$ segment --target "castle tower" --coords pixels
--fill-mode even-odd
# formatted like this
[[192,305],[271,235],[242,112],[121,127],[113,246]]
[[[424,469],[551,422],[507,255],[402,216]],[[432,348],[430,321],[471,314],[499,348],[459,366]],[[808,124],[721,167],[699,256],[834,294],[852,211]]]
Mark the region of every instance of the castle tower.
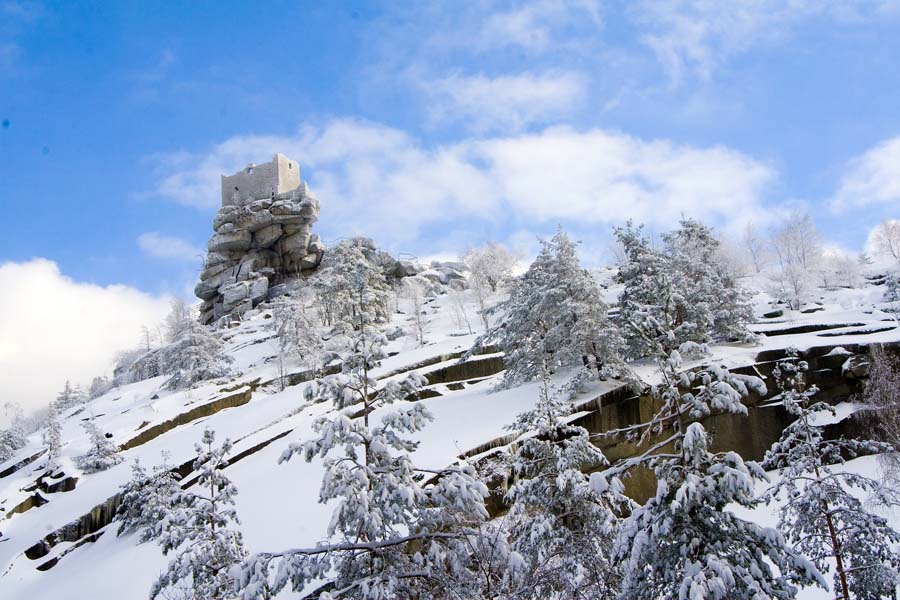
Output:
[[242,315],[274,295],[282,293],[284,286],[317,268],[325,250],[318,236],[310,231],[319,214],[319,202],[301,180],[299,164],[280,153],[275,154],[272,161],[261,165],[251,164],[239,172],[229,176],[222,175],[222,204],[213,221],[214,233],[208,243],[208,254],[194,293],[202,300],[200,321],[210,323],[228,315]]
[[280,153],[276,153],[271,162],[259,165],[250,164],[242,170],[230,176],[221,175],[221,182],[222,206],[231,205],[239,205],[249,201],[270,198],[295,190],[300,186],[300,171],[298,163]]

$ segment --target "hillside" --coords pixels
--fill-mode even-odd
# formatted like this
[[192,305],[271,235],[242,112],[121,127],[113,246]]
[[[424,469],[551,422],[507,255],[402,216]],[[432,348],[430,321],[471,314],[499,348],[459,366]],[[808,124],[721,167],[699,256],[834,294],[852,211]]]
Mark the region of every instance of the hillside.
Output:
[[[227,474],[238,486],[237,509],[245,542],[249,552],[313,545],[323,538],[331,509],[317,502],[322,473],[320,461],[277,463],[290,443],[309,438],[314,419],[332,409],[328,404],[307,404],[304,400],[305,374],[295,365],[281,390],[275,335],[270,312],[264,304],[255,314],[222,333],[226,353],[234,359],[234,376],[206,382],[190,390],[173,392],[162,390],[163,376],[114,388],[88,404],[61,414],[65,479],[53,489],[33,489],[42,460],[32,460],[43,449],[40,433],[30,435],[27,446],[0,467],[0,596],[7,598],[43,598],[90,597],[98,600],[145,597],[156,576],[169,563],[154,543],[137,544],[136,535],[116,536],[117,523],[106,524],[111,507],[107,502],[130,477],[130,463],[138,458],[146,467],[159,463],[164,450],[171,465],[189,465],[203,428],[214,428],[218,439],[230,438],[235,444]],[[430,380],[422,401],[435,416],[434,421],[417,437],[421,443],[414,454],[417,463],[438,469],[464,456],[473,462],[508,443],[506,427],[518,413],[533,406],[539,390],[537,382],[494,392],[502,367],[499,353],[483,353],[460,365],[458,357],[472,346],[481,324],[472,290],[450,293],[450,287],[439,284],[436,295],[424,298],[425,344],[420,346],[411,314],[414,310],[410,299],[400,296],[385,331],[403,331],[386,346],[390,355],[374,374],[381,384],[416,370]],[[765,318],[773,310],[771,297],[757,288],[753,297],[757,343],[715,345],[709,359],[736,369],[752,366],[760,355],[790,347],[841,357],[872,343],[900,342],[900,332],[893,317],[882,309],[883,286],[867,286],[823,292],[819,303]],[[86,451],[87,440],[81,426],[89,412],[120,447],[125,461],[103,472],[81,473],[72,459]],[[626,386],[620,381],[594,382],[573,401],[580,406],[575,419],[603,410],[603,397],[612,398]],[[614,270],[595,273],[610,301],[621,291],[610,283]],[[631,366],[645,381],[654,381],[654,366],[638,362]],[[848,468],[873,472],[875,457],[848,462]],[[752,519],[773,525],[772,509],[754,511]],[[827,592],[807,590],[804,598],[829,598]],[[841,404],[840,418],[852,413],[852,405]],[[294,597],[286,590],[277,597]],[[748,278],[749,286],[763,287]],[[466,321],[477,331],[470,334]]]

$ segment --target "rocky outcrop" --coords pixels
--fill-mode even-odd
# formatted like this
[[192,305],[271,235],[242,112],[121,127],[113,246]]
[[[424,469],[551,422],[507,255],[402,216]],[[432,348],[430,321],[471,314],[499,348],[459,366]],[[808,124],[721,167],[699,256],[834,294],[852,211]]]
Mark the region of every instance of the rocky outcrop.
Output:
[[[213,221],[214,233],[208,243],[208,255],[194,293],[202,300],[200,319],[205,325],[230,314],[240,314],[253,308],[268,298],[272,287],[316,268],[321,260],[325,248],[311,229],[319,215],[319,202],[310,192],[305,182],[300,182],[297,188],[277,193],[273,190],[283,188],[248,185],[245,189],[273,189],[269,197],[259,198],[252,195],[239,195],[236,186],[234,196],[224,201]],[[255,176],[253,169],[248,167],[245,177],[270,177],[271,172],[257,167]]]

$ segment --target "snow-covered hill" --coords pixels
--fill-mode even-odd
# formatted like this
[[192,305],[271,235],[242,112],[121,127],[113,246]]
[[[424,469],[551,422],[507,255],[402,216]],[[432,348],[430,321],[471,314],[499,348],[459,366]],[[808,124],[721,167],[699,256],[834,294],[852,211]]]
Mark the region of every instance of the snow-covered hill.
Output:
[[[91,522],[104,521],[103,506],[131,476],[131,461],[138,459],[147,466],[159,463],[164,450],[171,465],[188,464],[204,428],[214,428],[218,438],[234,440],[233,460],[226,472],[238,487],[237,509],[247,550],[254,552],[314,544],[324,537],[331,507],[317,503],[323,468],[318,461],[278,463],[278,458],[292,442],[310,438],[313,419],[331,410],[330,404],[306,404],[303,381],[281,389],[276,343],[269,313],[264,310],[226,332],[224,339],[237,376],[206,382],[188,391],[164,391],[163,376],[115,388],[86,405],[62,414],[62,462],[67,478],[58,491],[34,489],[42,460],[26,461],[42,451],[40,433],[30,435],[28,445],[0,467],[0,598],[86,598],[115,600],[146,597],[152,583],[169,561],[154,543],[139,544],[135,535],[116,536],[117,523],[92,531]],[[399,297],[397,311],[384,329],[404,331],[386,346],[390,355],[375,374],[383,382],[417,371],[431,380],[423,400],[436,419],[417,438],[422,442],[415,453],[416,464],[438,469],[503,437],[516,414],[532,406],[538,394],[537,382],[492,393],[501,367],[498,353],[476,355],[469,364],[458,365],[458,357],[472,346],[482,323],[471,290],[438,295],[425,301],[425,345],[418,343],[410,300]],[[754,296],[759,343],[714,346],[714,357],[732,368],[753,365],[759,352],[792,346],[800,349],[900,341],[900,330],[892,316],[881,308],[882,287],[823,292],[821,302],[798,311],[773,311],[771,300],[763,291]],[[99,426],[123,449],[124,462],[105,471],[89,474],[80,472],[73,460],[88,448],[82,425],[91,410]],[[615,380],[591,385],[575,402],[583,401],[623,385]],[[849,462],[847,468],[871,472],[878,466],[874,456]],[[597,274],[609,300],[618,296],[608,270]],[[761,523],[774,524],[773,508],[756,510],[750,516]],[[656,377],[651,364],[635,364],[633,369],[646,381]],[[55,541],[52,534],[81,519],[81,527],[70,528],[67,541]],[[824,590],[806,590],[804,598],[831,598]],[[287,590],[278,597],[292,597]],[[840,415],[852,412],[845,406]]]

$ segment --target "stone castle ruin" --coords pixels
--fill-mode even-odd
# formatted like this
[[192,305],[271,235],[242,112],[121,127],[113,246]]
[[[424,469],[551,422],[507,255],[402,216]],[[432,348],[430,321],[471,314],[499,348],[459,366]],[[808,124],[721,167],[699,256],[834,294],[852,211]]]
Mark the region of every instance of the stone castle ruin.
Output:
[[276,154],[271,162],[260,165],[251,164],[241,171],[230,176],[222,176],[222,204],[213,221],[214,233],[208,243],[208,254],[194,293],[203,301],[200,310],[200,322],[207,324],[229,314],[240,314],[255,307],[270,296],[273,287],[315,269],[321,260],[324,248],[317,235],[310,231],[319,214],[319,203],[302,180],[298,163],[281,154]]

